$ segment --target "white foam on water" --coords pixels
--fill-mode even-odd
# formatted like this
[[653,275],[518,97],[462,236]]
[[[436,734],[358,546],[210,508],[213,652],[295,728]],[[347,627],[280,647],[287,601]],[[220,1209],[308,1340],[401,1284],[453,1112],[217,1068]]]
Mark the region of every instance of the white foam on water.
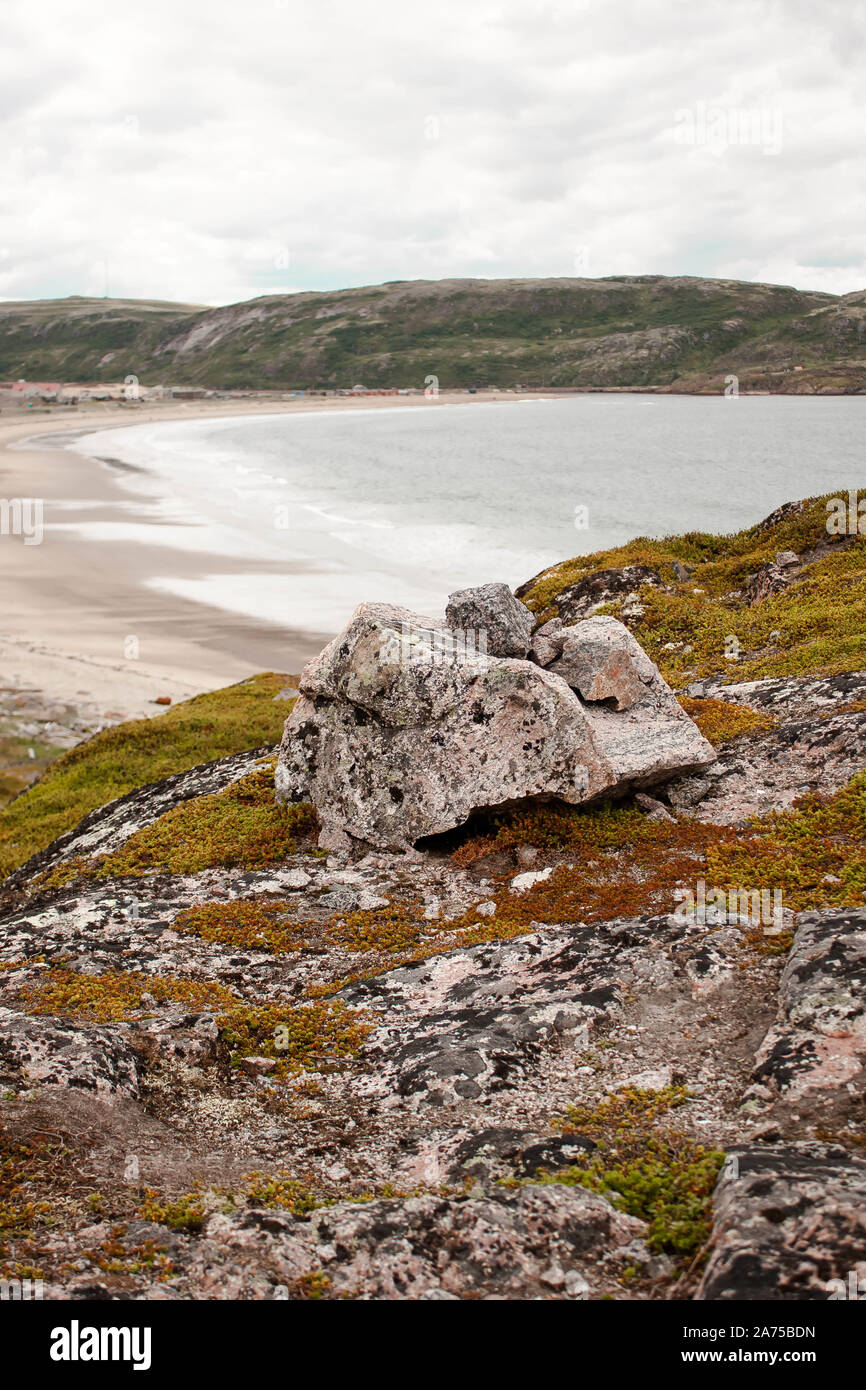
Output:
[[[660,536],[694,530],[725,533],[756,522],[783,502],[837,488],[865,486],[866,417],[862,400],[799,397],[705,398],[600,394],[548,400],[485,404],[343,410],[139,424],[85,436],[68,447],[140,470],[111,469],[127,498],[126,517],[80,524],[88,538],[163,546],[166,557],[151,585],[253,617],[318,632],[337,630],[360,600],[382,598],[436,615],[454,589],[495,579],[515,585],[569,557],[618,546],[638,535]],[[171,550],[192,551],[225,559],[195,579],[172,575]],[[585,507],[590,527],[576,530],[575,518]]]

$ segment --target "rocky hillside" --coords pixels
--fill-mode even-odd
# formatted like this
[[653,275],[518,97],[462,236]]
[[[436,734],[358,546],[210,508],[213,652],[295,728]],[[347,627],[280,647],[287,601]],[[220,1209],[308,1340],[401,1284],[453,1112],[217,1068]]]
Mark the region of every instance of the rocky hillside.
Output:
[[[0,1272],[45,1280],[46,1297],[823,1300],[866,1270],[862,1213],[866,1192],[866,775],[866,541],[827,533],[824,498],[790,505],[736,537],[685,536],[570,561],[532,580],[522,595],[535,614],[534,663],[515,656],[496,669],[551,689],[586,712],[605,759],[628,746],[645,715],[695,722],[717,752],[690,770],[654,769],[651,790],[619,784],[617,800],[523,799],[397,851],[358,842],[320,848],[321,817],[309,803],[276,803],[273,772],[284,718],[298,729],[297,678],[265,676],[145,722],[108,729],[65,753],[0,815],[6,878],[0,898]],[[360,749],[376,714],[330,653],[302,678],[324,729],[331,701],[350,735],[339,691],[351,688]],[[580,646],[580,633],[623,633],[613,659]],[[661,677],[679,691],[677,713]]]
[[333,292],[270,296],[215,309],[147,302],[79,299],[0,304],[0,378],[91,381],[120,378],[134,372],[146,384],[165,382],[213,387],[347,388],[359,382],[368,387],[421,387],[427,374],[436,374],[442,387],[527,386],[721,391],[727,373],[738,375],[741,390],[858,392],[866,386],[866,291],[840,296],[748,282],[648,275],[599,279],[409,281]]

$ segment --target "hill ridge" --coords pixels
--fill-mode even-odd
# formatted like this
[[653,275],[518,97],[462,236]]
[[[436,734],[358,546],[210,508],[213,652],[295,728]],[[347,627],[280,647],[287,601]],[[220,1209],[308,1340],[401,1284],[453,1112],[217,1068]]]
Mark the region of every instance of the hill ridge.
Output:
[[741,390],[859,392],[866,388],[866,290],[839,295],[781,285],[692,276],[640,276],[411,280],[333,290],[269,294],[233,304],[206,307],[152,300],[70,297],[60,300],[0,302],[0,379],[112,380],[134,372],[146,384],[167,383],[221,389],[345,389],[361,381],[369,388],[422,386],[431,372],[443,388],[505,387],[722,391],[726,376],[737,376]]

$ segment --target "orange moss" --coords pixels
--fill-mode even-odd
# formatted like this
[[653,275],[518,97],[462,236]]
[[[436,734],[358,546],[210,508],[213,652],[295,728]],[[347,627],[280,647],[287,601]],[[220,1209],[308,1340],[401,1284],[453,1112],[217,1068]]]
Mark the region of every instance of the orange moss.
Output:
[[696,724],[705,738],[716,746],[722,743],[745,734],[767,730],[775,725],[777,721],[767,713],[728,701],[711,698],[695,698],[680,696],[679,701],[680,705]]
[[66,967],[55,967],[43,974],[37,982],[26,985],[22,991],[22,998],[31,1013],[79,1017],[101,1022],[123,1021],[147,1007],[141,1003],[142,994],[150,994],[160,1003],[179,1002],[196,1009],[214,1009],[236,1001],[230,991],[218,983],[173,977],[166,978],[139,972],[107,972],[97,975],[84,974]]

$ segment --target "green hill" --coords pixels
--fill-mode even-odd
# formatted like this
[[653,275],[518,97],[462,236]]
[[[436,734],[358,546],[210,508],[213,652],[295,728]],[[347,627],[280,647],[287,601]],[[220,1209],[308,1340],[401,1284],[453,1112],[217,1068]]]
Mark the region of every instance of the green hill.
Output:
[[0,378],[96,381],[136,374],[142,381],[230,388],[326,389],[351,387],[421,386],[432,372],[443,387],[498,386],[720,390],[726,374],[737,374],[742,388],[781,391],[860,391],[866,388],[866,291],[840,296],[779,286],[689,277],[631,276],[600,279],[410,281],[338,291],[269,296],[217,309],[147,301],[82,299],[0,303]]

